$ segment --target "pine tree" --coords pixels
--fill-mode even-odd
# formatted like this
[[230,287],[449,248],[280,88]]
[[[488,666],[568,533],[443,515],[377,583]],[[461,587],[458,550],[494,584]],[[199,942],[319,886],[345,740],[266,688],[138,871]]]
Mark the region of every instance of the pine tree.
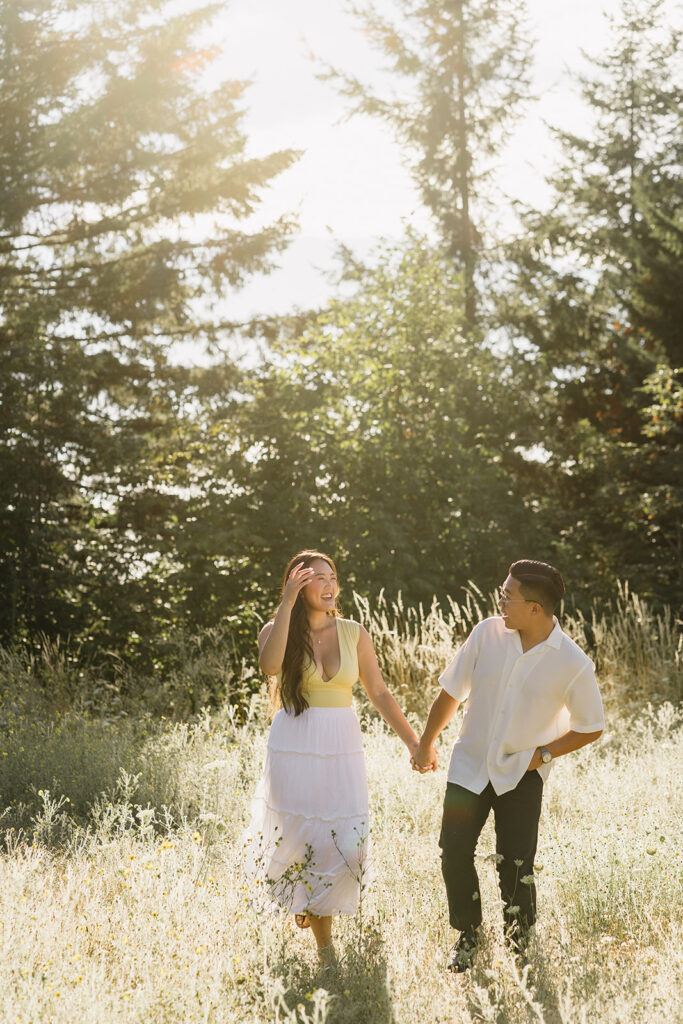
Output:
[[[6,638],[27,631],[124,638],[150,622],[169,594],[150,585],[151,571],[174,563],[168,536],[192,488],[187,454],[198,439],[191,412],[200,395],[213,387],[211,372],[182,367],[178,344],[205,345],[225,338],[229,294],[251,273],[269,268],[273,254],[286,245],[293,226],[286,218],[255,232],[240,226],[257,208],[262,190],[296,158],[290,150],[251,158],[242,127],[245,83],[226,81],[207,91],[201,73],[218,54],[193,42],[222,6],[214,3],[188,14],[171,15],[162,0],[25,0],[2,0],[0,10],[0,348],[2,352],[0,450],[0,634]],[[233,373],[227,364],[218,387]]]
[[655,204],[646,196],[639,196],[640,223],[634,251],[634,269],[625,303],[629,319],[646,338],[645,347],[650,350],[659,347],[661,356],[672,366],[683,366],[683,193],[679,190],[677,199],[672,193],[667,210],[664,204]]
[[537,486],[556,525],[558,560],[596,589],[622,574],[644,593],[671,600],[682,567],[670,557],[681,545],[671,533],[671,516],[664,515],[659,526],[640,498],[650,488],[652,444],[647,431],[653,383],[680,367],[680,336],[673,324],[680,306],[680,270],[667,262],[676,247],[681,202],[680,171],[683,144],[680,134],[680,35],[669,26],[663,0],[639,4],[623,0],[618,16],[612,20],[608,50],[594,59],[592,71],[580,79],[590,130],[586,135],[557,132],[563,148],[561,168],[550,180],[555,195],[550,212],[530,212],[524,219],[522,235],[509,251],[518,289],[509,293],[501,316],[545,382],[545,413],[540,422],[548,460],[538,468]]
[[396,89],[388,99],[376,95],[359,79],[329,67],[325,73],[351,101],[351,112],[378,117],[389,125],[404,148],[420,195],[433,217],[445,251],[463,273],[466,324],[471,330],[477,320],[479,275],[488,240],[484,226],[488,177],[528,94],[530,50],[522,0],[400,0],[401,20],[395,25],[378,14],[371,3],[352,7],[376,48],[385,55]]

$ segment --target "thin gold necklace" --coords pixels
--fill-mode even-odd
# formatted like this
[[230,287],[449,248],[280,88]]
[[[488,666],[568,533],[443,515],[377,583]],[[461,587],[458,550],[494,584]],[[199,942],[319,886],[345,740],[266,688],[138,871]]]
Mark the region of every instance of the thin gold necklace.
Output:
[[[321,644],[321,639],[316,638],[318,637],[313,636],[314,642],[318,643],[316,644]],[[312,636],[312,631],[311,634]],[[310,630],[309,631],[310,633]]]

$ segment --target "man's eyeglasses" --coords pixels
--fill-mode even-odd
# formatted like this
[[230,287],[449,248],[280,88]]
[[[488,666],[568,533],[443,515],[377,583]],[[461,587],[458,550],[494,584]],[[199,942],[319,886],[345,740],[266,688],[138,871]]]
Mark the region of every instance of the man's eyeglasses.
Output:
[[504,596],[502,593],[498,592],[496,599],[498,604],[507,605],[515,603],[540,603],[533,599],[514,599]]

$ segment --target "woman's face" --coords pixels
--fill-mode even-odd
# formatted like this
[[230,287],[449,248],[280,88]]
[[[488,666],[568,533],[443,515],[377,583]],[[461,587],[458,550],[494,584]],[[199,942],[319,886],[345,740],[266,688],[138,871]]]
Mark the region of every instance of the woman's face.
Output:
[[323,559],[315,559],[309,564],[313,571],[313,575],[302,591],[304,602],[311,610],[331,612],[334,610],[336,598],[339,592],[339,588],[336,575],[331,566]]

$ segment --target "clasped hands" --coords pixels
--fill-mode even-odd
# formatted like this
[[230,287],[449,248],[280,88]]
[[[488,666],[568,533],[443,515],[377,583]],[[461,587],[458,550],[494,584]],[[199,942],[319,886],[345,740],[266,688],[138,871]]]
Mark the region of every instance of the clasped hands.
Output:
[[429,745],[420,740],[411,752],[410,760],[413,770],[423,774],[430,771],[436,771],[438,764],[438,758],[437,751],[434,745]]

